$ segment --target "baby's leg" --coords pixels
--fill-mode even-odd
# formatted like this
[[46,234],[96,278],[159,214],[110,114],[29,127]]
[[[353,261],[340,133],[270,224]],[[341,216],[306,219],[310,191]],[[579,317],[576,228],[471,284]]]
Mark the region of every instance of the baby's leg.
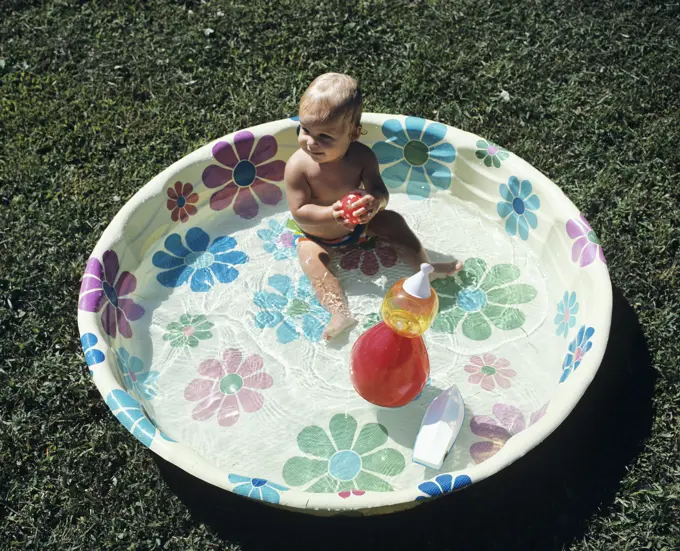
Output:
[[357,322],[353,319],[348,307],[344,291],[339,281],[329,270],[330,257],[327,251],[320,245],[310,240],[298,241],[297,249],[302,269],[309,279],[321,304],[332,316],[323,334],[324,338],[328,340],[336,336],[342,332],[354,326]]
[[462,267],[462,262],[458,260],[450,262],[431,262],[417,237],[409,227],[403,217],[394,211],[384,210],[377,214],[370,222],[368,228],[368,234],[388,239],[404,261],[410,265],[417,272],[422,263],[429,263],[435,268],[431,278],[444,277],[459,271]]

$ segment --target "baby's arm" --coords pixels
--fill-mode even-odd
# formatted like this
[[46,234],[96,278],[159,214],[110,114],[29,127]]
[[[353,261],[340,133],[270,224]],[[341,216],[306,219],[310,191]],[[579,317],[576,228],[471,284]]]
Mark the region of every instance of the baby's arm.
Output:
[[366,148],[363,154],[363,167],[361,177],[366,193],[366,195],[354,203],[354,205],[363,207],[354,212],[362,224],[366,223],[377,214],[380,210],[384,210],[387,206],[389,201],[389,193],[384,183],[380,174],[378,161],[375,155],[370,149]]
[[378,159],[370,148],[366,154],[366,159],[362,173],[362,179],[366,192],[371,195],[376,199],[380,201],[380,210],[384,210],[389,202],[389,193],[380,174]]

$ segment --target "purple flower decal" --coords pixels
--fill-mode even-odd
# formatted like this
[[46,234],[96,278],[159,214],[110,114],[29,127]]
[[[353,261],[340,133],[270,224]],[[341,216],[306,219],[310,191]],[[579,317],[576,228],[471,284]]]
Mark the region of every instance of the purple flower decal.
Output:
[[119,263],[117,255],[113,250],[108,250],[103,255],[103,265],[97,258],[91,257],[88,261],[80,290],[79,309],[90,312],[98,312],[103,309],[101,321],[104,332],[115,339],[118,332],[124,337],[128,338],[132,337],[132,331],[129,322],[139,320],[144,314],[144,309],[127,296],[134,292],[136,285],[136,277],[127,271],[122,272],[118,278]]
[[569,237],[576,240],[573,245],[572,252],[572,261],[579,262],[581,267],[589,266],[595,259],[597,255],[604,264],[606,262],[600,242],[596,234],[583,215],[584,214],[580,214],[580,219],[572,219],[568,221],[566,227]]
[[349,271],[359,268],[366,275],[371,276],[376,274],[379,270],[381,264],[385,267],[392,267],[398,262],[398,256],[395,250],[387,243],[374,237],[371,237],[345,252],[340,261],[340,266],[344,269]]
[[495,404],[492,408],[493,417],[489,416],[474,416],[470,422],[471,431],[476,435],[487,439],[487,441],[473,443],[470,449],[470,455],[476,464],[482,463],[497,453],[511,437],[540,420],[546,412],[548,404],[547,403],[531,415],[527,426],[524,416],[520,410],[514,406],[503,404]]
[[189,183],[182,184],[181,181],[177,181],[173,186],[167,188],[167,194],[169,198],[167,201],[167,207],[171,212],[171,219],[175,222],[179,220],[183,223],[187,222],[190,216],[195,215],[198,211],[195,205],[199,199],[199,195],[193,191],[193,186]]
[[263,136],[254,148],[255,138],[250,131],[241,131],[235,135],[233,145],[224,141],[217,142],[212,151],[213,156],[221,165],[210,165],[203,172],[202,178],[205,185],[212,189],[220,188],[211,196],[210,203],[212,210],[220,211],[228,207],[233,203],[236,214],[245,219],[250,219],[258,215],[259,207],[253,192],[263,204],[277,205],[283,196],[281,187],[270,182],[282,182],[286,163],[281,160],[269,161],[277,152],[278,146],[275,138],[270,135]]

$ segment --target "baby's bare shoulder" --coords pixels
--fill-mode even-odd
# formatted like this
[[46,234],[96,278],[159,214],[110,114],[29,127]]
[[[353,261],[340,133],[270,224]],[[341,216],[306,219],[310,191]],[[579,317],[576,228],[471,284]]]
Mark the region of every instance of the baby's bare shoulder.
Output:
[[301,150],[297,150],[289,159],[286,164],[284,177],[287,181],[305,176],[306,155]]
[[371,148],[364,144],[359,142],[353,142],[352,145],[353,154],[356,163],[363,165],[361,166],[369,165],[375,162],[376,157]]
[[307,157],[302,150],[298,149],[293,154],[289,159],[286,164],[286,168],[290,168],[294,170],[302,170],[304,165],[305,158]]

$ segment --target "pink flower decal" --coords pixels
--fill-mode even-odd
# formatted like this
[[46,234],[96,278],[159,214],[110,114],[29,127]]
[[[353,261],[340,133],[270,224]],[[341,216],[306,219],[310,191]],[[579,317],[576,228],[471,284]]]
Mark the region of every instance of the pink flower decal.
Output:
[[350,497],[352,495],[357,496],[361,496],[365,494],[365,491],[361,490],[345,490],[347,491],[342,491],[337,494],[341,497],[341,498],[346,499]]
[[350,249],[343,255],[340,261],[341,267],[346,270],[353,270],[359,268],[366,275],[371,276],[376,274],[379,270],[381,264],[385,267],[392,267],[398,262],[398,256],[395,250],[387,243],[374,237],[372,237]]
[[197,208],[193,205],[198,202],[199,197],[197,193],[193,192],[193,187],[190,183],[183,184],[178,180],[173,186],[167,188],[167,194],[169,198],[167,201],[167,207],[171,212],[171,219],[175,222],[179,220],[184,223],[188,221],[189,217],[197,213]]
[[255,138],[250,131],[241,131],[235,135],[233,145],[223,141],[217,143],[212,150],[213,157],[221,164],[207,166],[202,175],[203,183],[209,188],[218,190],[211,196],[210,205],[213,210],[219,211],[229,207],[233,203],[236,214],[245,219],[250,219],[258,215],[259,207],[255,197],[256,195],[263,204],[276,205],[282,198],[282,189],[272,182],[282,183],[285,169],[285,162],[280,160],[269,161],[276,155],[278,147],[275,137],[268,135],[263,136],[254,148]]
[[606,262],[600,242],[596,234],[583,215],[584,214],[580,214],[580,219],[572,219],[568,221],[566,227],[569,237],[576,240],[573,245],[572,250],[572,260],[579,263],[581,267],[589,266],[595,259],[597,255],[604,264]]
[[464,369],[471,374],[467,381],[473,384],[477,384],[481,383],[481,387],[485,390],[490,391],[494,389],[497,384],[500,388],[505,389],[510,388],[511,384],[509,378],[516,376],[516,371],[507,368],[510,364],[508,360],[501,358],[496,358],[493,354],[485,353],[482,357],[474,355],[470,359],[471,365],[466,365]]
[[202,421],[211,417],[217,411],[217,421],[220,426],[232,426],[238,421],[241,407],[246,414],[258,411],[264,403],[264,397],[257,390],[270,388],[274,382],[270,375],[262,371],[263,361],[260,356],[253,354],[242,360],[242,353],[236,349],[228,349],[223,352],[222,361],[211,359],[202,362],[197,369],[202,377],[195,379],[186,387],[184,394],[185,399],[199,402],[191,413],[195,420]]
[[118,278],[119,263],[117,255],[113,250],[108,250],[103,255],[103,264],[96,258],[92,257],[88,261],[81,285],[78,309],[90,312],[98,312],[103,308],[101,321],[104,332],[115,339],[118,333],[124,337],[132,338],[132,330],[129,322],[139,320],[144,314],[144,309],[127,296],[134,292],[136,287],[136,277],[127,271],[122,272]]
[[[470,425],[471,431],[478,436],[485,437],[487,441],[473,443],[470,449],[470,455],[476,464],[482,463],[497,453],[511,437],[527,428],[524,416],[520,410],[514,406],[503,404],[495,404],[492,408],[493,417],[487,416],[473,416]],[[547,411],[548,403],[547,403],[531,415],[529,421],[529,427],[541,419]]]

